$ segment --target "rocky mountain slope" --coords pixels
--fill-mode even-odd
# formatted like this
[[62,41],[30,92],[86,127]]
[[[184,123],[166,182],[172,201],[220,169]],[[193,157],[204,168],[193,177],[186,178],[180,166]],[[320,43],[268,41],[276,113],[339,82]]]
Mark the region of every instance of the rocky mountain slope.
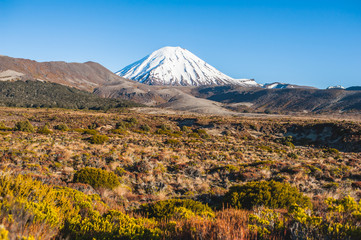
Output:
[[91,91],[95,88],[110,82],[119,82],[128,81],[116,75],[109,70],[99,64],[94,62],[78,63],[69,63],[60,61],[44,62],[39,62],[31,60],[18,58],[13,58],[5,56],[0,56],[0,81],[19,80],[36,80],[52,82],[78,88],[79,89]]
[[140,60],[124,68],[116,73],[117,75],[143,83],[151,85],[192,86],[217,85],[234,84],[244,86],[259,86],[254,80],[248,79],[234,79],[222,73],[187,50],[179,47],[164,47],[154,52]]
[[234,86],[217,86],[213,87],[204,87],[193,89],[192,94],[197,97],[219,102],[235,110],[241,111],[245,110],[254,111],[265,111],[265,110],[281,112],[303,112],[324,113],[361,111],[361,91],[348,91],[340,89],[331,89],[327,90],[313,89],[269,89],[253,88],[253,89]]

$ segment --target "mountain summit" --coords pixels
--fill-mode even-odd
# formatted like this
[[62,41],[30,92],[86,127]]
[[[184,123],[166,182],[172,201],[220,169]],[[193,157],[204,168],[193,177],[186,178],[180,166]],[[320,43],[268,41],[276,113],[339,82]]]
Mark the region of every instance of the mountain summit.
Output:
[[259,86],[253,79],[234,79],[222,73],[193,54],[189,51],[180,47],[165,47],[158,50],[138,61],[124,68],[116,73],[117,75],[143,83],[151,85],[162,85],[185,86],[219,85],[233,84],[250,87]]

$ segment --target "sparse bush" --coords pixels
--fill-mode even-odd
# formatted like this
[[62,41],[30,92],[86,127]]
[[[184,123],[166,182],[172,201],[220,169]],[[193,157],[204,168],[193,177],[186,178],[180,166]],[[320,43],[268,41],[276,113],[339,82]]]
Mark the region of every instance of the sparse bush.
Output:
[[58,124],[60,125],[56,125],[54,128],[54,129],[62,131],[69,131],[69,129],[67,125],[65,124]]
[[201,138],[205,139],[209,139],[210,137],[205,129],[199,129],[198,128],[197,133]]
[[86,167],[76,172],[74,176],[74,180],[72,181],[76,182],[85,183],[90,185],[95,188],[103,187],[104,188],[112,189],[118,186],[120,183],[117,176],[112,172],[96,168]]
[[339,151],[337,149],[333,148],[329,148],[322,150],[326,153],[333,154],[339,154]]
[[194,132],[193,133],[189,133],[188,136],[188,137],[193,138],[200,138],[199,134]]
[[83,134],[95,135],[99,133],[94,129],[85,129],[83,132]]
[[134,117],[130,117],[132,118],[127,119],[127,122],[133,125],[138,124],[138,120]]
[[198,216],[208,218],[214,218],[214,213],[210,207],[199,202],[192,200],[188,199],[184,200],[178,199],[171,199],[169,200],[160,201],[153,203],[145,204],[141,206],[138,212],[151,218],[161,219],[182,218],[188,218],[194,216]]
[[170,145],[173,146],[178,146],[182,143],[178,140],[176,139],[167,139],[165,142],[165,143]]
[[148,132],[152,129],[146,124],[145,125],[141,125],[140,128],[142,131]]
[[105,135],[96,135],[98,134],[94,135],[89,138],[89,142],[93,144],[103,144],[108,141],[109,141],[109,137]]
[[128,133],[127,130],[120,128],[118,129],[112,129],[111,131],[112,133],[122,135],[126,135]]
[[27,120],[25,121],[20,121],[16,123],[14,130],[18,131],[29,132],[34,132],[34,128],[32,124]]
[[160,127],[161,130],[166,131],[172,131],[172,128],[169,126],[164,124],[163,123]]
[[13,130],[11,128],[7,127],[6,126],[4,123],[5,122],[0,122],[0,130]]
[[45,135],[51,134],[52,132],[48,127],[47,125],[42,126],[44,127],[39,128],[37,132]]
[[126,129],[127,128],[126,124],[122,121],[121,122],[117,122],[115,128],[116,129]]
[[225,197],[225,203],[232,207],[250,209],[256,206],[262,205],[273,208],[283,208],[290,207],[294,203],[304,206],[309,205],[310,203],[309,199],[301,193],[294,187],[287,183],[281,183],[273,181],[258,181],[256,182],[250,182],[243,185],[236,185],[231,187],[227,193]]
[[186,126],[182,126],[181,131],[182,131],[187,133],[192,131],[191,128]]
[[88,126],[88,129],[92,129],[92,130],[97,128],[100,127],[100,124],[96,122],[94,122]]
[[298,159],[298,155],[296,153],[292,152],[290,153],[288,153],[287,156],[293,159]]

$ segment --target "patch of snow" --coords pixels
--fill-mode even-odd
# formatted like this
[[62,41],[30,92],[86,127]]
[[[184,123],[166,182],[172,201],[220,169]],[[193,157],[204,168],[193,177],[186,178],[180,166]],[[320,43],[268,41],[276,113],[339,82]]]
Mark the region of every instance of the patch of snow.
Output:
[[337,86],[330,86],[326,88],[328,89],[346,89],[346,88],[340,85],[335,85]]

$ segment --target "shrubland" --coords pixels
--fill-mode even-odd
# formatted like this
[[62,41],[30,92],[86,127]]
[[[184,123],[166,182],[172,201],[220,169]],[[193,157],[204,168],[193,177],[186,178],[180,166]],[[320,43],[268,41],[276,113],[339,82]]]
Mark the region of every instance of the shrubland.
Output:
[[267,118],[142,114],[130,111],[111,111],[105,112],[80,110],[0,108],[0,239],[334,239],[359,239],[361,232],[361,171],[360,159],[361,123],[353,120],[326,120],[319,118],[266,117]]

